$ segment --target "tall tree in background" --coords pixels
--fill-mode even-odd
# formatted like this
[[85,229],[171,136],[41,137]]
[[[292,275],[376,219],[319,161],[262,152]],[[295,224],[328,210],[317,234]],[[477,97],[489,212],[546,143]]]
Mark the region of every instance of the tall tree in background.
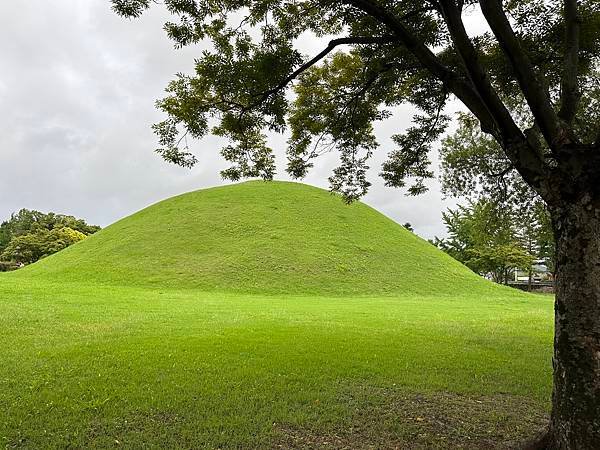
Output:
[[451,256],[464,264],[475,272],[483,276],[489,276],[497,283],[507,284],[515,269],[530,270],[534,260],[534,252],[527,248],[520,235],[516,220],[512,211],[500,208],[493,200],[482,198],[465,206],[460,206],[454,210],[450,209],[441,215],[448,229],[449,237],[444,239],[436,239],[433,243]]
[[[390,116],[385,108],[407,102],[421,110],[407,131],[394,137],[397,148],[391,151],[381,173],[389,186],[404,186],[410,178],[409,192],[415,194],[425,191],[424,180],[433,176],[428,159],[431,144],[441,136],[449,120],[441,113],[450,98],[459,99],[478,120],[481,129],[497,143],[517,174],[544,200],[550,213],[557,247],[557,277],[553,405],[549,430],[541,443],[553,449],[593,449],[600,440],[600,220],[600,83],[598,75],[600,36],[600,3],[596,0],[479,0],[342,0],[335,2],[327,0],[164,0],[164,5],[177,19],[164,25],[167,33],[179,47],[207,40],[213,44],[197,58],[195,75],[180,75],[168,86],[168,96],[157,104],[168,116],[154,127],[160,142],[159,152],[166,160],[188,167],[198,162],[186,147],[180,148],[186,134],[198,139],[210,132],[230,139],[222,154],[233,165],[222,173],[226,178],[257,177],[272,179],[275,169],[273,153],[266,143],[265,132],[291,130],[287,171],[295,177],[303,177],[321,152],[339,150],[340,164],[330,177],[331,187],[353,200],[364,194],[369,185],[367,178],[368,159],[377,146],[372,123]],[[135,18],[157,2],[149,0],[111,0],[116,13]],[[478,6],[491,31],[474,37],[467,32],[463,19],[465,12]],[[319,53],[304,58],[295,45],[308,33],[328,41]],[[285,93],[293,84],[296,96],[292,99]]]
[[[468,205],[463,205],[456,211],[450,211],[444,215],[445,222],[452,235],[453,228],[446,218],[452,218],[459,211],[473,209],[473,205],[482,202],[496,210],[494,214],[508,218],[512,234],[522,247],[538,261],[542,261],[553,274],[555,270],[555,246],[549,212],[544,201],[537,192],[524,182],[496,141],[481,132],[476,118],[469,114],[459,114],[457,131],[443,140],[440,154],[442,165],[441,185],[443,193],[451,197],[467,199]],[[437,239],[434,243],[443,249],[452,248],[451,241],[457,241],[454,236],[449,241]],[[489,230],[489,234],[497,234],[493,230]],[[461,262],[466,263],[463,259],[458,258]]]

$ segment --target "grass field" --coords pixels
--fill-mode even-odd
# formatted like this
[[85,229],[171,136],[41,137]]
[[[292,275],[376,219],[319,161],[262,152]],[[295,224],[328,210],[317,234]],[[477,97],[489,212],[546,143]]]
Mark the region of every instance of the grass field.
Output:
[[[552,298],[528,295],[486,283],[429,245],[364,205],[344,206],[321,190],[287,183],[268,185],[252,183],[195,193],[169,200],[121,221],[89,239],[24,270],[0,276],[0,445],[10,448],[422,448],[501,448],[532,434],[545,423],[551,385]],[[305,212],[299,225],[291,211],[272,222],[266,210],[281,200],[280,208],[290,201],[299,214]],[[323,201],[321,214],[305,209]],[[241,204],[253,211],[244,220]],[[304,202],[306,190],[315,198]],[[322,252],[311,252],[316,241]],[[222,229],[235,228],[230,237]]]

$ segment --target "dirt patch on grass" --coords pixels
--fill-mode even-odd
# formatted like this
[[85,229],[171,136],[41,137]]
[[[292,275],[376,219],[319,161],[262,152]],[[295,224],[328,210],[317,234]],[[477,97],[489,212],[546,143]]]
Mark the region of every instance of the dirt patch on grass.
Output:
[[84,442],[92,447],[101,448],[119,446],[132,447],[130,440],[134,439],[138,441],[144,442],[144,440],[156,440],[158,435],[158,441],[167,437],[162,435],[165,429],[176,427],[181,424],[184,419],[176,413],[161,411],[152,410],[134,413],[107,421],[101,421],[95,420],[90,423],[85,436]]
[[399,393],[395,391],[369,388],[349,396],[345,399],[352,410],[351,420],[343,427],[321,430],[283,425],[277,425],[277,438],[272,448],[315,449],[491,449],[512,449],[541,430],[548,420],[548,414],[541,405],[523,397],[504,395],[477,397],[447,393],[426,394],[420,395]]

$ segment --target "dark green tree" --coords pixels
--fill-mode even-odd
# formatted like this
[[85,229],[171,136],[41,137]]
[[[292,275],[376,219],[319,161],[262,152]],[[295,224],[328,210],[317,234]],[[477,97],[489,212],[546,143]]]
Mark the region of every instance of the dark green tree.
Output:
[[[336,2],[324,0],[164,0],[163,4],[175,18],[164,27],[178,47],[210,40],[210,48],[197,57],[194,75],[181,74],[168,86],[168,96],[158,103],[167,118],[154,127],[160,144],[159,152],[166,160],[189,167],[198,161],[184,145],[186,135],[199,139],[210,132],[228,138],[232,143],[221,150],[224,158],[233,164],[222,175],[233,180],[243,177],[272,178],[276,168],[264,133],[290,130],[287,172],[301,178],[323,151],[338,150],[341,162],[330,177],[331,187],[351,200],[361,197],[369,186],[366,174],[370,155],[377,147],[372,124],[389,116],[388,108],[408,101],[421,111],[407,131],[394,137],[397,148],[391,151],[381,173],[389,186],[407,186],[411,194],[423,192],[425,179],[431,177],[428,153],[449,122],[442,112],[451,97],[460,100],[479,122],[479,127],[495,141],[523,181],[543,199],[550,212],[557,249],[557,279],[553,406],[549,429],[544,439],[550,449],[596,448],[600,438],[598,411],[600,403],[600,153],[599,55],[600,37],[600,3],[596,0],[425,0],[343,0]],[[149,0],[111,0],[116,13],[135,18],[157,2]],[[462,17],[477,4],[491,32],[469,36]],[[306,57],[295,46],[308,33],[327,41],[320,53]],[[285,94],[294,85],[295,97]]]
[[524,249],[538,260],[543,262],[552,273],[555,269],[555,246],[549,212],[543,200],[536,191],[524,182],[496,141],[482,133],[475,118],[468,114],[459,114],[457,131],[443,140],[440,154],[442,165],[441,183],[444,194],[458,198],[466,198],[471,204],[482,201],[490,205],[510,219],[515,238],[519,240]]
[[55,253],[71,245],[84,239],[86,235],[78,231],[68,227],[62,227],[49,230],[42,228],[29,233],[13,237],[8,245],[0,255],[0,259],[26,265],[37,261],[45,257]]
[[499,208],[495,202],[483,198],[466,206],[460,206],[454,210],[450,209],[441,215],[448,230],[449,237],[444,239],[435,239],[434,244],[480,275],[492,278],[495,282],[507,284],[515,269],[527,270],[531,269],[534,259],[534,254],[524,243],[519,234],[520,228],[510,210]]
[[[10,219],[0,224],[0,260],[8,263],[29,264],[43,257],[59,251],[89,235],[98,231],[100,227],[88,224],[83,220],[67,215],[51,213],[43,213],[35,210],[21,209],[20,211],[11,215]],[[6,264],[2,266],[15,268],[14,264]]]
[[0,224],[0,253],[8,245],[13,236],[17,236],[25,234],[33,230],[45,215],[37,211],[34,211],[23,209],[18,212],[12,214],[9,220],[5,221]]

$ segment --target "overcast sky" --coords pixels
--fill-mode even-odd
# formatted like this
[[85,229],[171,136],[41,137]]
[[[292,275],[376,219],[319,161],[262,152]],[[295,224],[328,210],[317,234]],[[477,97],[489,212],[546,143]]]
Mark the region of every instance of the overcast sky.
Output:
[[[190,145],[200,162],[193,170],[167,165],[153,151],[157,142],[149,126],[163,117],[153,106],[176,72],[191,72],[198,49],[175,50],[162,31],[163,15],[159,8],[135,21],[124,20],[111,12],[109,0],[20,0],[0,2],[0,219],[6,219],[11,212],[26,208],[71,214],[85,219],[91,223],[105,226],[148,205],[176,194],[226,183],[219,178],[219,171],[226,166],[217,153],[223,141],[211,138]],[[377,126],[377,133],[381,146],[371,165],[373,186],[364,201],[400,223],[411,222],[420,236],[428,238],[445,234],[440,212],[455,202],[443,200],[437,182],[432,182],[430,193],[419,197],[406,197],[403,191],[384,187],[378,175],[384,156],[392,147],[391,136],[410,125],[410,108],[399,108],[393,118]],[[321,162],[304,182],[327,188],[327,178],[336,161],[333,156]],[[285,136],[277,136],[270,141],[278,153],[278,179],[288,179],[283,171]],[[320,47],[318,41],[308,41],[303,44],[307,53]]]

